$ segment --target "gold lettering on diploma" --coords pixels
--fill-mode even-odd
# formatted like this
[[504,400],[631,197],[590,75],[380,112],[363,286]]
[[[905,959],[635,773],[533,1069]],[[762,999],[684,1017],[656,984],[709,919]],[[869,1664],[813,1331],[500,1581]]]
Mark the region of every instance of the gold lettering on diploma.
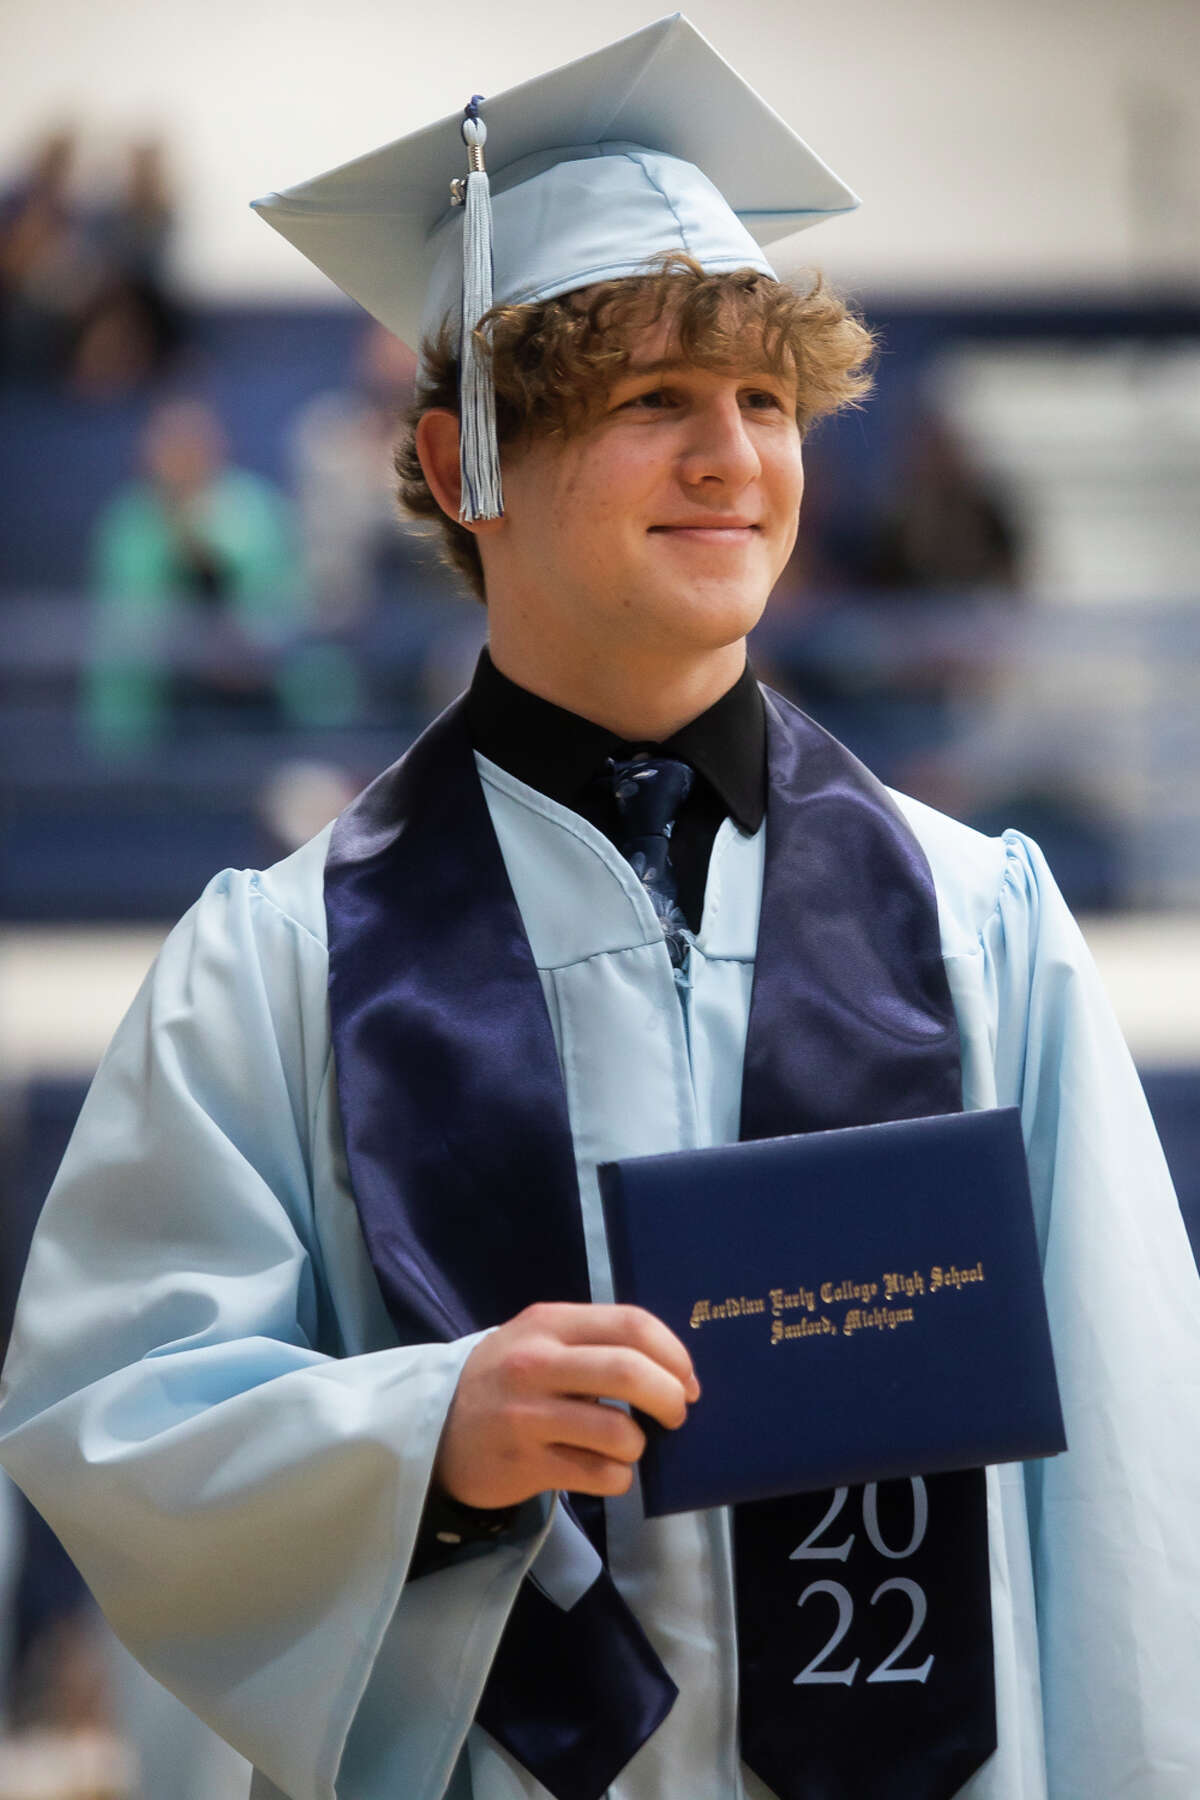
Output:
[[715,1303],[706,1299],[695,1302],[691,1311],[690,1324],[692,1329],[699,1329],[702,1324],[765,1313],[766,1305],[764,1299],[741,1296]]
[[852,1308],[848,1310],[842,1325],[843,1335],[848,1336],[859,1330],[882,1329],[894,1330],[898,1325],[913,1322],[915,1314],[912,1307],[893,1308],[877,1306],[873,1308]]
[[779,1287],[771,1289],[768,1296],[773,1316],[777,1318],[785,1311],[802,1308],[810,1314],[815,1312],[816,1298],[813,1290],[800,1286],[795,1291],[789,1291]]
[[771,1341],[773,1345],[782,1341],[800,1338],[836,1334],[836,1328],[830,1319],[823,1314],[819,1317],[812,1319],[805,1317],[796,1322],[786,1323],[778,1317],[772,1319],[771,1328]]
[[922,1308],[935,1293],[964,1290],[986,1280],[982,1259],[971,1266],[933,1265],[926,1276],[921,1270],[883,1272],[878,1278],[844,1276],[840,1278],[771,1288],[764,1298],[743,1295],[695,1299],[690,1310],[690,1329],[768,1314],[771,1344],[820,1338],[851,1339],[861,1333],[893,1331],[916,1322]]
[[961,1270],[952,1264],[947,1270],[935,1265],[931,1270],[930,1283],[931,1292],[944,1287],[959,1289],[968,1284],[985,1281],[983,1266],[981,1260],[969,1269]]
[[822,1302],[826,1305],[851,1301],[868,1302],[876,1297],[879,1291],[878,1283],[872,1282],[859,1283],[849,1280],[845,1280],[836,1284],[829,1282],[822,1283],[819,1290]]
[[885,1273],[883,1277],[884,1300],[891,1300],[902,1296],[911,1300],[926,1293],[926,1284],[920,1271],[913,1271],[911,1275],[895,1273]]

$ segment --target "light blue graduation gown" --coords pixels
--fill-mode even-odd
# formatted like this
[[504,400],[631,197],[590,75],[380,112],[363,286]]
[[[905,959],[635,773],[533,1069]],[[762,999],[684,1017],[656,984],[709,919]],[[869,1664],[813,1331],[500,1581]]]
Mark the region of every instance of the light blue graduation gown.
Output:
[[[326,834],[266,874],[222,874],[172,935],[103,1063],[34,1243],[0,1404],[0,1453],[78,1559],[113,1624],[148,1667],[257,1765],[255,1796],[311,1800],[541,1800],[544,1791],[470,1721],[516,1589],[529,1565],[560,1591],[587,1577],[587,1552],[552,1504],[531,1505],[519,1541],[406,1585],[405,1576],[439,1435],[461,1366],[476,1341],[398,1347],[366,1256],[345,1168],[329,1043],[322,885]],[[1079,936],[1036,851],[1017,836],[989,842],[911,802],[901,802],[934,871],[945,960],[962,1038],[966,1105],[1022,1108],[1070,1453],[1047,1463],[989,1471],[989,1514],[1000,1749],[963,1792],[972,1800],[1193,1800],[1200,1791],[1200,1286],[1144,1101]],[[647,896],[609,843],[583,821],[480,759],[485,792],[549,1006],[575,1138],[593,1296],[611,1293],[594,1169],[603,1158],[734,1139],[762,871],[762,841],[721,826],[683,1006]],[[752,1800],[763,1791],[739,1772],[728,1523],[721,1511],[644,1523],[632,1499],[609,1506],[613,1576],[682,1689],[676,1707],[611,1789],[613,1800]]]

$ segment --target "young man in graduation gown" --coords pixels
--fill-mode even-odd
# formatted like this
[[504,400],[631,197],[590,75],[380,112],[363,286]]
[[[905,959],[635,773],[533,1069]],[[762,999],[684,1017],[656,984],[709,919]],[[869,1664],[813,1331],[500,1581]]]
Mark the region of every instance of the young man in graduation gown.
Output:
[[[862,341],[834,303],[781,288],[761,246],[852,198],[679,18],[467,113],[468,179],[450,206],[461,122],[449,121],[265,204],[267,216],[393,328],[426,341],[423,409],[403,470],[410,497],[439,510],[487,598],[491,647],[469,692],[322,836],[271,871],[220,875],[172,935],[105,1060],[41,1225],[22,1296],[0,1417],[4,1461],[65,1539],[117,1629],[146,1666],[254,1762],[259,1800],[760,1798],[1193,1799],[1200,1788],[1196,1497],[1200,1317],[1194,1266],[1135,1077],[1076,931],[1035,848],[1014,834],[994,843],[882,788],[807,719],[753,683],[743,646],[794,539],[804,424],[853,392]],[[596,1165],[638,1154],[1001,1104],[1021,1108],[1070,1452],[1044,1462],[645,1521],[633,1479],[643,1436],[615,1398],[676,1427],[699,1398],[685,1347],[650,1315],[613,1305]],[[875,1603],[887,1578],[907,1594],[907,1616]],[[493,373],[500,458],[489,452]]]

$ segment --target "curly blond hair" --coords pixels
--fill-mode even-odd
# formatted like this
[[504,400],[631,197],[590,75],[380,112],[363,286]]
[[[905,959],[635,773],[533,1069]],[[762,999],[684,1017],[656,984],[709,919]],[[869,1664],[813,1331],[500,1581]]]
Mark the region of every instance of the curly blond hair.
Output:
[[[797,382],[796,417],[802,434],[822,417],[860,401],[871,388],[872,333],[818,275],[803,291],[752,270],[710,274],[691,258],[673,253],[652,273],[602,283],[541,302],[493,307],[477,328],[476,341],[490,360],[496,393],[498,438],[502,448],[549,436],[570,437],[586,430],[602,411],[608,394],[628,366],[633,342],[643,329],[669,317],[674,347],[683,358],[702,367],[724,369],[745,366],[749,345],[755,360]],[[440,532],[442,556],[481,599],[485,598],[482,566],[473,534],[441,510],[425,478],[416,452],[415,429],[423,413],[436,407],[458,412],[458,364],[456,334],[450,325],[423,347],[421,379],[394,457],[400,503],[410,516],[434,522]]]

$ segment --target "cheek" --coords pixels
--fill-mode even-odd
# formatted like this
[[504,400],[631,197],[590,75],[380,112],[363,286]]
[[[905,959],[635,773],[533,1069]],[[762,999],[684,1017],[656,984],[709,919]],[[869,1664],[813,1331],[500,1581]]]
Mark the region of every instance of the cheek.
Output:
[[784,459],[775,475],[772,485],[771,497],[776,539],[783,562],[790,555],[795,543],[799,527],[799,517],[804,487],[803,471],[799,456]]
[[664,480],[661,456],[657,455],[653,443],[631,434],[621,437],[614,433],[592,446],[575,463],[564,468],[565,479],[561,489],[562,496],[579,513],[610,520],[636,516],[640,506],[648,503]]
[[782,453],[772,471],[772,495],[778,533],[778,562],[781,569],[790,556],[798,535],[799,515],[804,489],[804,474],[801,450],[798,442]]
[[798,509],[804,493],[804,476],[802,450],[797,436],[786,448],[782,448],[778,478],[778,491],[782,500],[792,509]]

